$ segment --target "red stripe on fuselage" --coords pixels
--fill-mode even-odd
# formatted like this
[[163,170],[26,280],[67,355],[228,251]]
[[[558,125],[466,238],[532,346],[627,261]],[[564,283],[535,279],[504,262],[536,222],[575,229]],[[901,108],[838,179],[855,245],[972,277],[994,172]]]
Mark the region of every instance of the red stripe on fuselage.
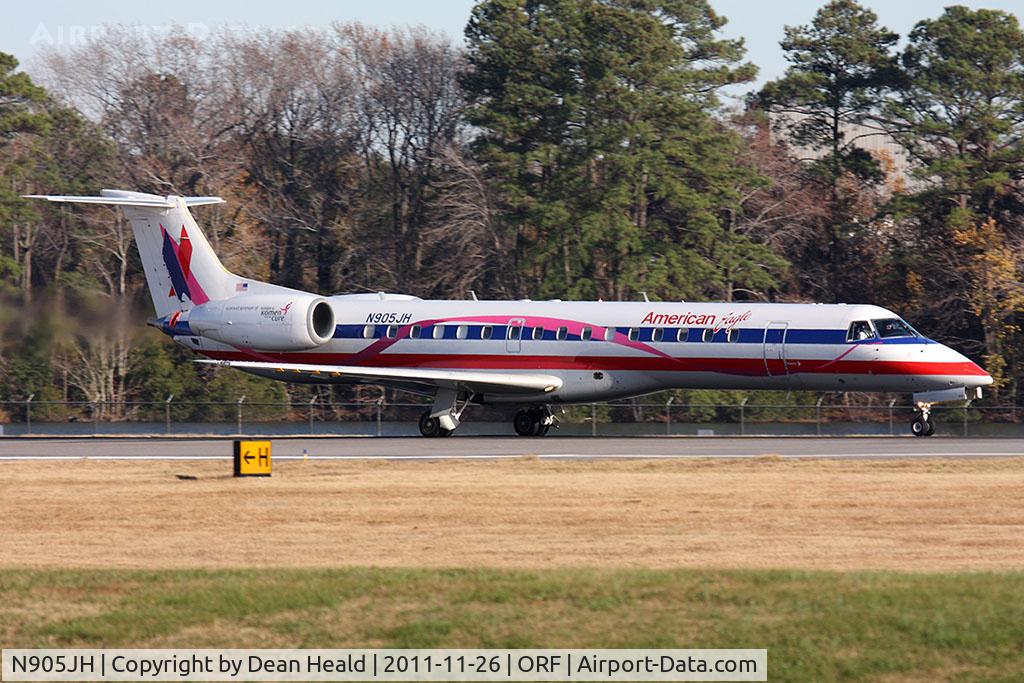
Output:
[[[589,370],[667,372],[713,372],[733,375],[766,376],[765,361],[761,358],[683,358],[604,356],[561,356],[502,354],[412,354],[390,353],[358,358],[353,354],[302,352],[297,353],[231,352],[211,352],[205,354],[216,360],[251,360],[269,362],[333,365],[354,365],[364,367],[438,368],[476,370],[548,370],[585,371]],[[936,362],[869,360],[787,359],[789,374],[941,375],[984,376],[985,372],[973,362]],[[773,375],[782,374],[782,360],[769,359]]]

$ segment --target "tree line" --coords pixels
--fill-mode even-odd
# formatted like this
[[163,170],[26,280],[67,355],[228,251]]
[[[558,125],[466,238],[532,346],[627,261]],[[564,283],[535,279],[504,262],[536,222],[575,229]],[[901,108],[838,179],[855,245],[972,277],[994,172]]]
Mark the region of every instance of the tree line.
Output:
[[[187,355],[139,323],[152,311],[127,221],[109,209],[44,206],[19,199],[27,193],[95,193],[101,186],[186,195],[217,194],[229,202],[196,215],[227,267],[248,276],[317,292],[398,291],[429,297],[637,299],[870,302],[893,308],[930,335],[977,357],[997,379],[990,402],[1016,403],[1023,358],[1021,267],[1024,231],[1024,34],[1012,13],[955,6],[919,22],[903,41],[854,0],[832,0],[807,25],[788,27],[782,45],[789,69],[737,106],[722,91],[754,80],[757,68],[744,60],[744,42],[721,37],[725,20],[704,0],[480,0],[469,17],[463,42],[419,27],[386,31],[353,23],[315,29],[215,33],[200,40],[179,31],[155,38],[117,27],[83,45],[43,55],[31,79],[10,56],[0,54],[0,264],[2,396],[99,401],[161,401],[168,395],[207,399],[307,397],[311,391],[335,397],[380,390],[295,387],[194,367]],[[894,140],[909,165],[903,174],[870,140]]]

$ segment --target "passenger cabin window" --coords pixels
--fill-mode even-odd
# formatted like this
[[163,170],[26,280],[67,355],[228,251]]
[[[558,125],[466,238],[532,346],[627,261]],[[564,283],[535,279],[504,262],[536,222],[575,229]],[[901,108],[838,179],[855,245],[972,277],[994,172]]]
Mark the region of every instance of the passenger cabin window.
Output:
[[639,330],[636,328],[629,328],[628,333],[628,341],[637,341],[639,337]]
[[713,341],[714,334],[714,330],[710,328],[703,329],[702,338],[702,342],[709,342]]
[[677,342],[686,342],[688,337],[688,328],[680,328],[677,332],[676,337]]
[[493,330],[492,326],[483,326],[481,329],[481,339],[486,340],[490,340],[492,337],[492,330]]
[[444,338],[444,325],[435,325],[433,331],[433,338],[439,340]]
[[391,325],[386,328],[386,334],[387,338],[393,339],[397,337],[398,331],[398,326]]
[[556,340],[561,341],[567,339],[567,328],[563,326],[558,328],[556,332]]
[[580,338],[584,341],[588,341],[592,339],[592,329],[590,326],[582,328]]
[[508,327],[507,335],[507,339],[512,340],[518,340],[521,338],[522,328],[519,324],[513,324]]
[[883,338],[904,337],[911,337],[920,336],[907,323],[898,318],[892,318],[890,319],[876,319],[872,320],[877,331],[879,337]]
[[868,321],[855,321],[850,324],[847,335],[847,341],[857,341],[869,339],[874,337],[874,334]]
[[606,327],[604,333],[604,341],[613,341],[616,333],[615,327]]
[[466,339],[468,335],[468,325],[458,325],[456,333],[456,339]]
[[421,335],[421,325],[413,325],[410,330],[409,337],[415,339],[419,339]]
[[662,341],[664,337],[664,328],[655,328],[652,334],[652,341],[657,342]]
[[740,332],[736,329],[730,329],[727,335],[727,341],[731,343],[735,343],[739,340]]
[[533,328],[532,336],[534,340],[542,340],[544,335],[544,328],[539,326]]
[[369,339],[374,337],[375,327],[374,325],[365,325],[363,329],[363,333],[362,334],[363,338]]

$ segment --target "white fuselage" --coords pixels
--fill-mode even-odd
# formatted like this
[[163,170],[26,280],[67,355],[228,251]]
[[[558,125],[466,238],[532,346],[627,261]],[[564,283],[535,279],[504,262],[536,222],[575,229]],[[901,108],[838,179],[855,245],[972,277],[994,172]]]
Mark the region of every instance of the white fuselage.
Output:
[[[991,383],[991,379],[981,368],[956,351],[914,333],[881,337],[881,321],[900,320],[896,314],[874,305],[638,302],[486,301],[423,300],[399,295],[371,294],[328,297],[336,319],[334,337],[318,347],[294,352],[260,350],[258,329],[250,347],[229,346],[190,333],[183,327],[164,330],[185,346],[214,359],[374,367],[451,369],[513,373],[545,373],[563,380],[555,391],[534,396],[496,393],[475,397],[481,402],[586,402],[631,396],[673,388],[758,389],[889,392],[927,392],[959,387],[971,388]],[[854,337],[852,323],[866,322],[871,336]]]

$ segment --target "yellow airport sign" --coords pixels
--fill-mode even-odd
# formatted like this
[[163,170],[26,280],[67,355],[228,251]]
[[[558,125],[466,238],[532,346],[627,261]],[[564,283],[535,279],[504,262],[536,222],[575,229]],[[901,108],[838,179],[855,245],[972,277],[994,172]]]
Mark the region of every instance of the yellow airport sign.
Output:
[[271,441],[267,440],[263,441],[235,440],[234,445],[234,477],[253,476],[271,476]]

